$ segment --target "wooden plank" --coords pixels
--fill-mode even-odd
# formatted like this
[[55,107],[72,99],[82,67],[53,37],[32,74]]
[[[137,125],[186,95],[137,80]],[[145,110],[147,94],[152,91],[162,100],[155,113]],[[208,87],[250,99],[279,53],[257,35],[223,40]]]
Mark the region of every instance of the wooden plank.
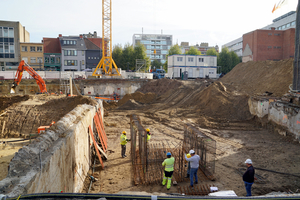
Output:
[[97,147],[97,144],[94,137],[93,132],[91,128],[91,125],[89,125],[89,132],[92,138],[93,142],[93,143],[95,147],[96,152],[102,167],[103,170],[104,168],[104,166],[101,156]]
[[105,139],[107,143],[107,137],[104,129],[104,125],[102,117],[100,108],[99,108],[97,113],[98,113],[99,118],[100,122],[101,127],[102,125],[103,134],[105,138]]
[[101,142],[102,146],[104,149],[105,152],[107,149],[107,142],[106,142],[104,137],[103,135],[103,131],[101,130],[100,123],[97,113],[94,117],[95,124],[97,129],[97,132]]

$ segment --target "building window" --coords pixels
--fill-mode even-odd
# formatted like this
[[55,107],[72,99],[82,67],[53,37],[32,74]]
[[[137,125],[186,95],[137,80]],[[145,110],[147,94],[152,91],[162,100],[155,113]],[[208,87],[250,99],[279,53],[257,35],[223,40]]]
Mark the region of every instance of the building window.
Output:
[[50,61],[52,65],[53,64],[55,63],[55,57],[51,57]]
[[37,47],[37,52],[42,52],[42,47],[37,46],[39,47]]
[[82,56],[84,56],[84,51],[82,51]]
[[64,40],[63,43],[65,45],[76,45],[77,43],[77,41],[75,40]]
[[36,58],[35,57],[31,57],[30,59],[30,63],[36,63]]
[[65,66],[77,66],[77,60],[65,60],[64,63]]
[[56,63],[59,64],[60,64],[60,57],[56,57]]
[[14,43],[9,43],[10,51],[10,53],[14,53]]
[[280,34],[276,33],[273,35],[280,36]]
[[268,33],[268,35],[272,35],[272,33]]
[[204,58],[199,58],[199,62],[204,62]]
[[9,53],[9,47],[8,43],[4,43],[4,53]]
[[272,48],[272,46],[268,46],[268,49]]
[[28,60],[28,57],[22,57],[22,61],[23,59],[27,64]]
[[14,29],[13,28],[9,28],[8,33],[8,37],[13,38],[14,38]]
[[27,46],[22,46],[22,51],[23,51],[27,52]]
[[183,57],[177,57],[177,61],[180,62],[182,62],[183,61]]
[[35,52],[36,50],[37,49],[33,46],[31,46],[30,49],[31,52]]
[[77,56],[77,50],[64,50],[64,56]]
[[38,63],[42,63],[43,62],[43,58],[42,57],[38,57],[37,59]]
[[210,69],[209,70],[209,74],[214,74],[214,71],[216,70]]
[[45,63],[49,63],[49,57],[45,57]]
[[82,60],[82,65],[84,65],[84,60]]
[[90,57],[87,58],[90,59]]
[[3,43],[0,43],[0,53],[3,53],[4,51],[4,47]]
[[295,25],[295,21],[293,21],[292,23],[291,21],[291,26],[294,26]]
[[193,62],[193,58],[192,57],[188,57],[188,62]]
[[3,27],[3,37],[8,37],[8,27]]

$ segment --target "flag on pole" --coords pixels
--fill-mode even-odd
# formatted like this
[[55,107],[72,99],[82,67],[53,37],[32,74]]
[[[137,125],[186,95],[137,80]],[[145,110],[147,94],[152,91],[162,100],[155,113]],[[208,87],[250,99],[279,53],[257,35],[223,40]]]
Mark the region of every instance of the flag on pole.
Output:
[[277,7],[275,3],[273,10],[272,11],[273,14],[277,9],[278,9],[282,7],[283,6],[288,4],[288,0],[280,0],[278,4],[277,3]]

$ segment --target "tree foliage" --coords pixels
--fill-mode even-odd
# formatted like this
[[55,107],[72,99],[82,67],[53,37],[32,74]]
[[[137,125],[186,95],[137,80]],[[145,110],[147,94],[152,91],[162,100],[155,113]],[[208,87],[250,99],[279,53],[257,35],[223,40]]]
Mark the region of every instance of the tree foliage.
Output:
[[155,69],[160,69],[161,65],[162,66],[164,65],[158,60],[153,60],[151,63],[152,68],[153,70],[155,66]]
[[122,48],[122,45],[115,45],[112,52],[112,56],[117,66],[123,70],[127,70],[127,67],[132,70],[135,70],[136,63],[136,59],[145,59],[146,61],[146,67],[148,68],[150,65],[150,60],[148,56],[147,58],[146,50],[143,44],[138,44],[134,47],[128,43],[123,46]]
[[208,49],[206,53],[206,55],[214,56],[218,56],[219,54],[216,50],[215,48],[210,48],[212,49]]
[[194,47],[193,46],[191,47],[190,48],[185,54],[188,55],[201,55],[201,51],[200,51]]
[[233,69],[237,64],[241,62],[239,58],[236,53],[232,51],[230,52],[227,47],[224,47],[219,55],[218,60],[218,66],[222,67],[221,68],[220,71],[222,73],[227,73]]

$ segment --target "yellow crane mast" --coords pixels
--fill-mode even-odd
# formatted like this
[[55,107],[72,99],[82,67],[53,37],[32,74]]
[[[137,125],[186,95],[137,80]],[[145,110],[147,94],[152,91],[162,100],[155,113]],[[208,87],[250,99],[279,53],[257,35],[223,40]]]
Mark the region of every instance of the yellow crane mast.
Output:
[[[113,59],[112,58],[112,27],[112,22],[111,17],[112,15],[111,0],[102,0],[102,59],[101,59],[92,75],[94,76],[98,76],[101,74],[97,74],[97,70],[102,68],[106,75],[108,75],[112,76],[116,75],[120,76],[120,74],[116,65]],[[117,72],[113,73],[113,68],[111,67],[114,67],[116,71]]]

